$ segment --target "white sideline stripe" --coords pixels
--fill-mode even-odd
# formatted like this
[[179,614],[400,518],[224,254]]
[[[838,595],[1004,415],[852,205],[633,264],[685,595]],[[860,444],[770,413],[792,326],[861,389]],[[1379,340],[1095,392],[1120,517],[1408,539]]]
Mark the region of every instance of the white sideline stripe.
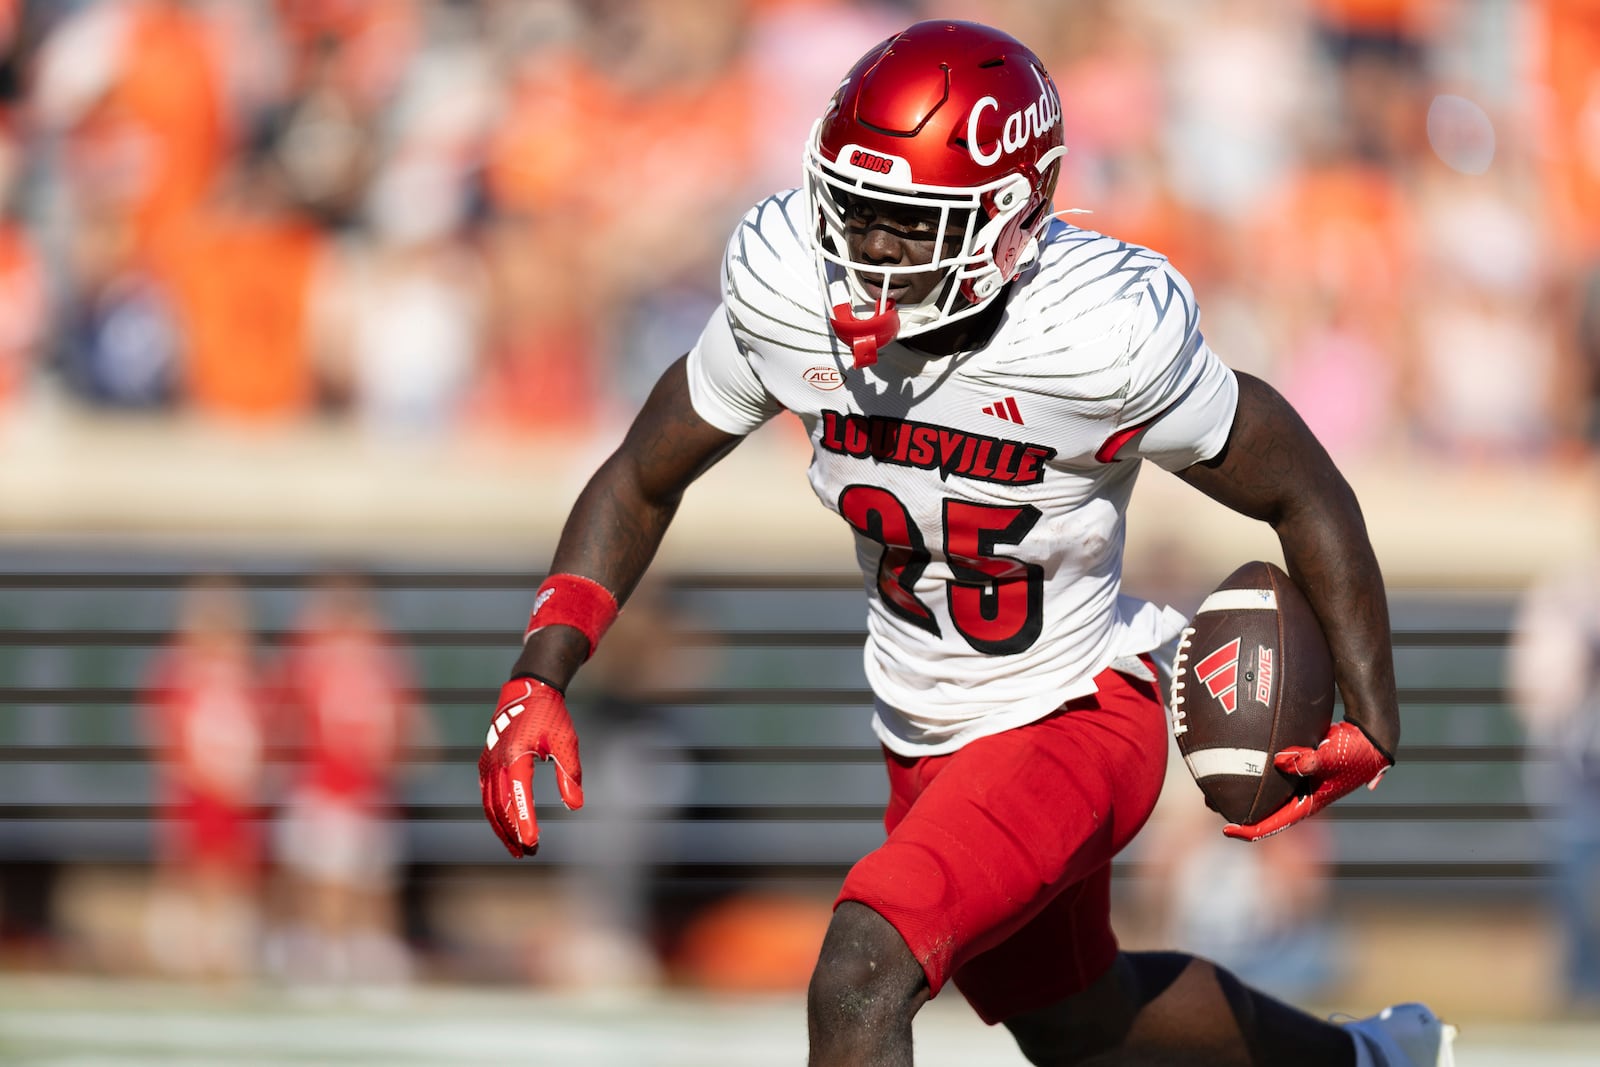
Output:
[[1219,747],[1195,751],[1184,757],[1194,778],[1198,780],[1217,775],[1235,775],[1258,777],[1267,765],[1267,753],[1263,750]]
[[1260,609],[1265,610],[1276,610],[1277,606],[1276,596],[1274,590],[1241,589],[1218,590],[1207,596],[1195,614],[1199,615],[1211,611]]
[[[740,995],[641,994],[609,988],[573,995],[553,995],[520,986],[491,991],[415,986],[372,1004],[356,988],[275,994],[261,988],[220,990],[119,981],[0,976],[0,1062],[17,1067],[362,1067],[456,1067],[465,1062],[529,1063],[529,1034],[538,1035],[536,1062],[577,1067],[792,1067],[805,1032],[804,994]],[[1484,1019],[1473,1021],[1471,1047],[1455,1060],[1462,1067],[1595,1067],[1594,1049],[1600,1046],[1600,1022],[1512,1023]],[[980,1025],[959,999],[946,1004],[937,998],[918,1013],[918,1067],[969,1067],[973,1064],[1024,1064],[1007,1034]]]

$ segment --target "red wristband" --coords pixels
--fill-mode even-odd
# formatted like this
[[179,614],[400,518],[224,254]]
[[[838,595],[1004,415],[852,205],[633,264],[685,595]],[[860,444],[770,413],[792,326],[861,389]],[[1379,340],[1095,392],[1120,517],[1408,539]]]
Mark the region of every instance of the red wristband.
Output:
[[603,586],[589,578],[573,574],[559,573],[549,575],[539,588],[523,641],[535,631],[551,625],[564,625],[577,629],[588,638],[590,656],[619,613],[619,606],[613,594]]

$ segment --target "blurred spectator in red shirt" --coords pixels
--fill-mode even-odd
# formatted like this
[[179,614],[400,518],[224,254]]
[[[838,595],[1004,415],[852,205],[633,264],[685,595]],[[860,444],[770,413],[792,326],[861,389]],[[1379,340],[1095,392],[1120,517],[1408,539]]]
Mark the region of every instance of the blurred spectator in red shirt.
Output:
[[379,984],[403,981],[409,976],[409,957],[400,937],[395,883],[402,850],[393,821],[399,775],[408,751],[427,742],[427,723],[413,695],[409,667],[388,635],[365,582],[352,573],[334,573],[312,591],[278,671],[287,734],[294,738],[298,756],[280,828],[278,858],[287,877],[289,922],[276,963],[292,981]]
[[152,961],[165,972],[196,977],[244,977],[254,969],[261,851],[257,819],[262,783],[265,728],[265,702],[252,647],[247,605],[239,587],[227,578],[198,580],[183,598],[177,634],[156,660],[146,697],[147,725],[157,760],[158,804],[164,816],[157,853],[157,886],[146,925]]

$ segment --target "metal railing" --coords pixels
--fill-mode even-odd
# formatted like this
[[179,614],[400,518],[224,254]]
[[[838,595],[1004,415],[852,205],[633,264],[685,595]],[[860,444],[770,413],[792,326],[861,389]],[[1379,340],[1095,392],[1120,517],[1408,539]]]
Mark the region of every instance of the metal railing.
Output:
[[[724,667],[702,684],[658,687],[633,696],[674,727],[669,741],[645,748],[651,758],[689,770],[687,790],[660,805],[569,814],[541,789],[541,819],[555,842],[585,818],[649,820],[658,847],[649,860],[661,877],[698,882],[782,878],[836,878],[881,834],[881,757],[866,728],[871,702],[860,674],[860,582],[854,575],[682,574],[666,581],[696,623],[674,633],[680,648],[715,650]],[[148,754],[133,720],[141,697],[140,665],[168,636],[170,602],[193,575],[184,569],[0,573],[7,609],[0,618],[0,861],[146,860],[159,811],[149,789]],[[1422,596],[1394,633],[1408,726],[1399,775],[1328,810],[1337,838],[1336,877],[1361,882],[1522,885],[1542,873],[1538,835],[1526,832],[1541,814],[1520,795],[1522,770],[1540,757],[1521,744],[1497,663],[1507,641],[1505,603],[1479,602],[1477,614],[1458,627],[1447,604],[1431,616]],[[380,571],[370,576],[399,642],[418,659],[422,698],[437,724],[438,743],[411,765],[402,804],[410,861],[420,869],[476,868],[505,862],[481,820],[474,771],[484,717],[517,635],[507,630],[541,576],[523,571]],[[234,571],[241,585],[265,602],[258,640],[270,650],[289,635],[288,607],[317,573],[293,567]],[[562,848],[543,849],[544,863],[561,864]]]

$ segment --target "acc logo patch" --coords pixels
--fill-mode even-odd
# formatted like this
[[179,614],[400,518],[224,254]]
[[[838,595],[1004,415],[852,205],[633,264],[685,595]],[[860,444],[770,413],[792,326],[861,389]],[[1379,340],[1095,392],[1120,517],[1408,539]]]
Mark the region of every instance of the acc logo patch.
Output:
[[835,366],[814,366],[805,370],[802,375],[803,380],[809,385],[821,391],[832,391],[841,387],[845,380],[843,375]]

